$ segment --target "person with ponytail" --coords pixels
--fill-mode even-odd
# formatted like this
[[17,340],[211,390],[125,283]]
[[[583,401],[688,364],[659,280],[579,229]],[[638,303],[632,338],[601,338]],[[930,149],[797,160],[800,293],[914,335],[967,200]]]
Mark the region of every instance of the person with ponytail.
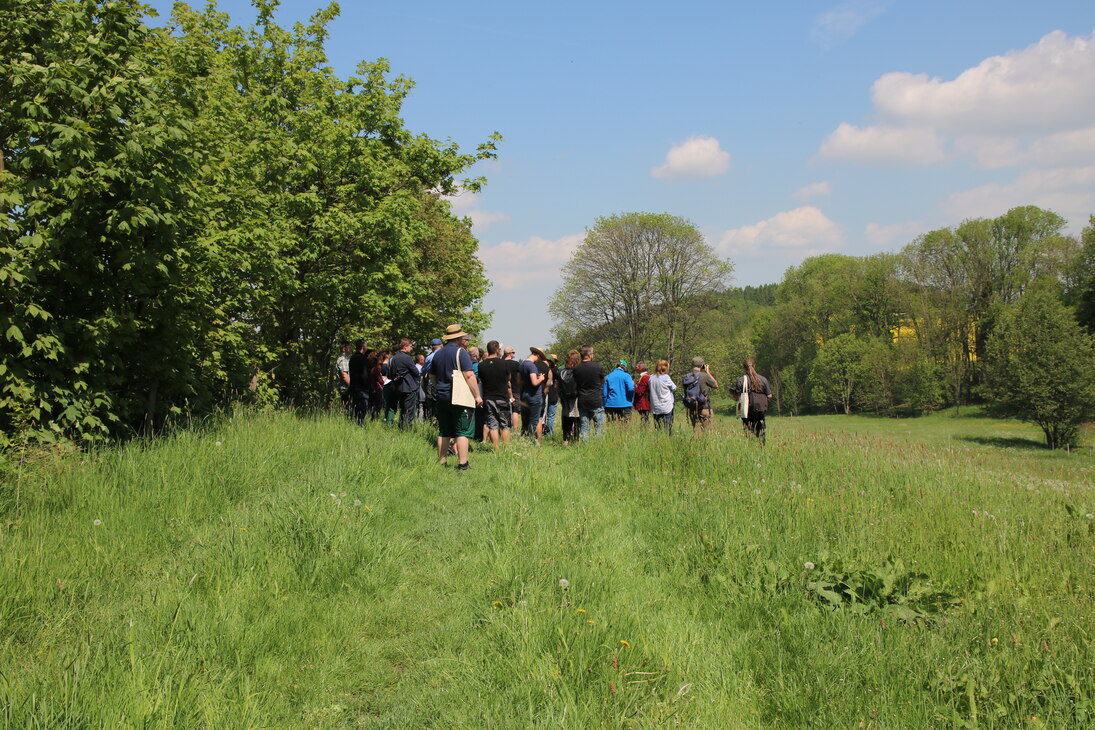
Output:
[[743,393],[747,393],[748,410],[746,415],[742,417],[743,426],[746,431],[755,435],[763,440],[765,432],[765,414],[768,408],[768,404],[772,396],[768,380],[756,372],[755,361],[751,358],[746,358],[743,362],[743,376],[736,380],[733,393],[740,398]]

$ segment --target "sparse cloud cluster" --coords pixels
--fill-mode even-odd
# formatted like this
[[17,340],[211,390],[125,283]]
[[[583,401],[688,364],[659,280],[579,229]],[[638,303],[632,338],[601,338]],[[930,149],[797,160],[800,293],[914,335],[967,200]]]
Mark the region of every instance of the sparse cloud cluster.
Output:
[[811,29],[811,39],[823,50],[829,50],[848,40],[870,21],[884,13],[891,3],[889,0],[852,0],[833,7],[826,11],[816,18]]
[[730,168],[731,154],[721,148],[719,140],[713,137],[695,136],[670,149],[663,164],[652,169],[651,173],[655,178],[671,180],[703,179],[723,174]]
[[487,211],[479,209],[479,197],[474,193],[465,190],[456,195],[446,197],[454,214],[460,217],[466,217],[471,219],[473,227],[478,234],[486,230],[494,223],[508,220],[510,216],[506,213]]
[[1011,184],[988,185],[952,195],[942,206],[953,217],[997,215],[1011,205],[1026,203],[1048,206],[1069,217],[1082,217],[1095,206],[1095,190],[1090,173],[1095,157],[1095,35],[1075,37],[1054,30],[1029,47],[986,59],[949,80],[906,72],[885,73],[871,86],[876,123],[860,126],[843,121],[819,146],[816,159],[885,166],[917,166],[964,163],[985,169],[1013,168],[1022,170]]
[[573,254],[585,238],[584,232],[550,240],[534,236],[522,242],[507,241],[480,249],[480,257],[485,266],[488,278],[494,285],[507,290],[513,290],[537,283],[549,283],[554,286],[558,282],[560,270]]
[[796,263],[807,257],[837,250],[845,244],[845,236],[843,227],[831,220],[817,207],[805,206],[778,214],[760,222],[727,231],[721,236],[717,249],[724,255],[754,255],[767,253],[778,256],[789,263]]

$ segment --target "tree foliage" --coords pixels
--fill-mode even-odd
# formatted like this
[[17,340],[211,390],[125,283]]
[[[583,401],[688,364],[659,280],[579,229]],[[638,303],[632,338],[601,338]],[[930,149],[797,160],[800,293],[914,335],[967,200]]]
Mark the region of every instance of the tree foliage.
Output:
[[724,290],[732,272],[733,265],[719,257],[691,222],[669,214],[628,213],[599,218],[563,270],[563,282],[550,303],[557,320],[556,339],[565,341],[571,332],[596,332],[616,345],[620,353],[632,361],[661,353],[672,362],[680,339],[686,336],[704,309],[696,306],[696,298]]
[[482,181],[457,179],[472,163],[494,156],[495,137],[470,154],[407,130],[398,114],[412,83],[403,77],[391,79],[386,61],[361,64],[352,78],[340,80],[327,65],[324,45],[335,4],[288,30],[274,22],[274,0],[259,0],[255,26],[238,28],[212,6],[200,12],[177,5],[170,32],[146,27],[141,4],[127,0],[68,0],[46,3],[19,0],[0,9],[0,154],[0,281],[0,428],[45,437],[95,438],[158,426],[173,412],[199,412],[256,386],[289,403],[317,402],[326,396],[328,364],[336,338],[354,333],[387,340],[399,334],[422,339],[457,318],[473,329],[486,321],[479,307],[487,286],[468,221],[454,218],[444,196]]
[[1007,415],[1038,424],[1044,432],[1048,446],[1053,449],[1077,445],[1080,425],[1095,415],[1095,338],[1078,325],[1071,310],[1051,291],[1036,289],[1001,311],[994,331],[988,342],[989,364],[987,371],[986,390],[998,410]]

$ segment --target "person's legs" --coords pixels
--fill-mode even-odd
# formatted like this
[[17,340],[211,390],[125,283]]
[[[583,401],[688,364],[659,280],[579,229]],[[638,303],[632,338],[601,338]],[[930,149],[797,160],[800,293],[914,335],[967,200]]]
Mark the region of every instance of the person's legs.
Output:
[[675,412],[671,411],[666,414],[666,424],[668,435],[672,436],[673,425],[674,413]]
[[468,459],[470,440],[474,436],[475,422],[475,409],[458,406],[452,406],[454,412],[453,416],[456,453],[458,457],[458,469],[465,470],[469,468]]
[[551,436],[554,431],[554,427],[558,405],[558,402],[548,404],[544,424],[543,432],[545,436]]
[[412,391],[401,395],[400,428],[404,430],[410,429],[413,425],[417,410],[418,404],[418,395],[416,391]]
[[593,417],[593,411],[583,408],[579,408],[579,434],[582,441],[589,440],[590,422]]
[[598,436],[602,436],[604,432],[605,411],[603,407],[592,410],[595,430],[595,434]]
[[356,391],[353,393],[354,407],[354,417],[355,421],[358,425],[362,425],[369,408],[369,402],[368,393],[363,391]]

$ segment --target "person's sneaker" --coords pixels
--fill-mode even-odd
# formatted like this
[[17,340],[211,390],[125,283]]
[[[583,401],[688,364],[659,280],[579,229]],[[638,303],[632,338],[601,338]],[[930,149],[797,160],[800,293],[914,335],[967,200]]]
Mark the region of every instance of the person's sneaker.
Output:
[[470,470],[470,463],[464,462],[456,466],[456,470],[461,471],[465,471]]

